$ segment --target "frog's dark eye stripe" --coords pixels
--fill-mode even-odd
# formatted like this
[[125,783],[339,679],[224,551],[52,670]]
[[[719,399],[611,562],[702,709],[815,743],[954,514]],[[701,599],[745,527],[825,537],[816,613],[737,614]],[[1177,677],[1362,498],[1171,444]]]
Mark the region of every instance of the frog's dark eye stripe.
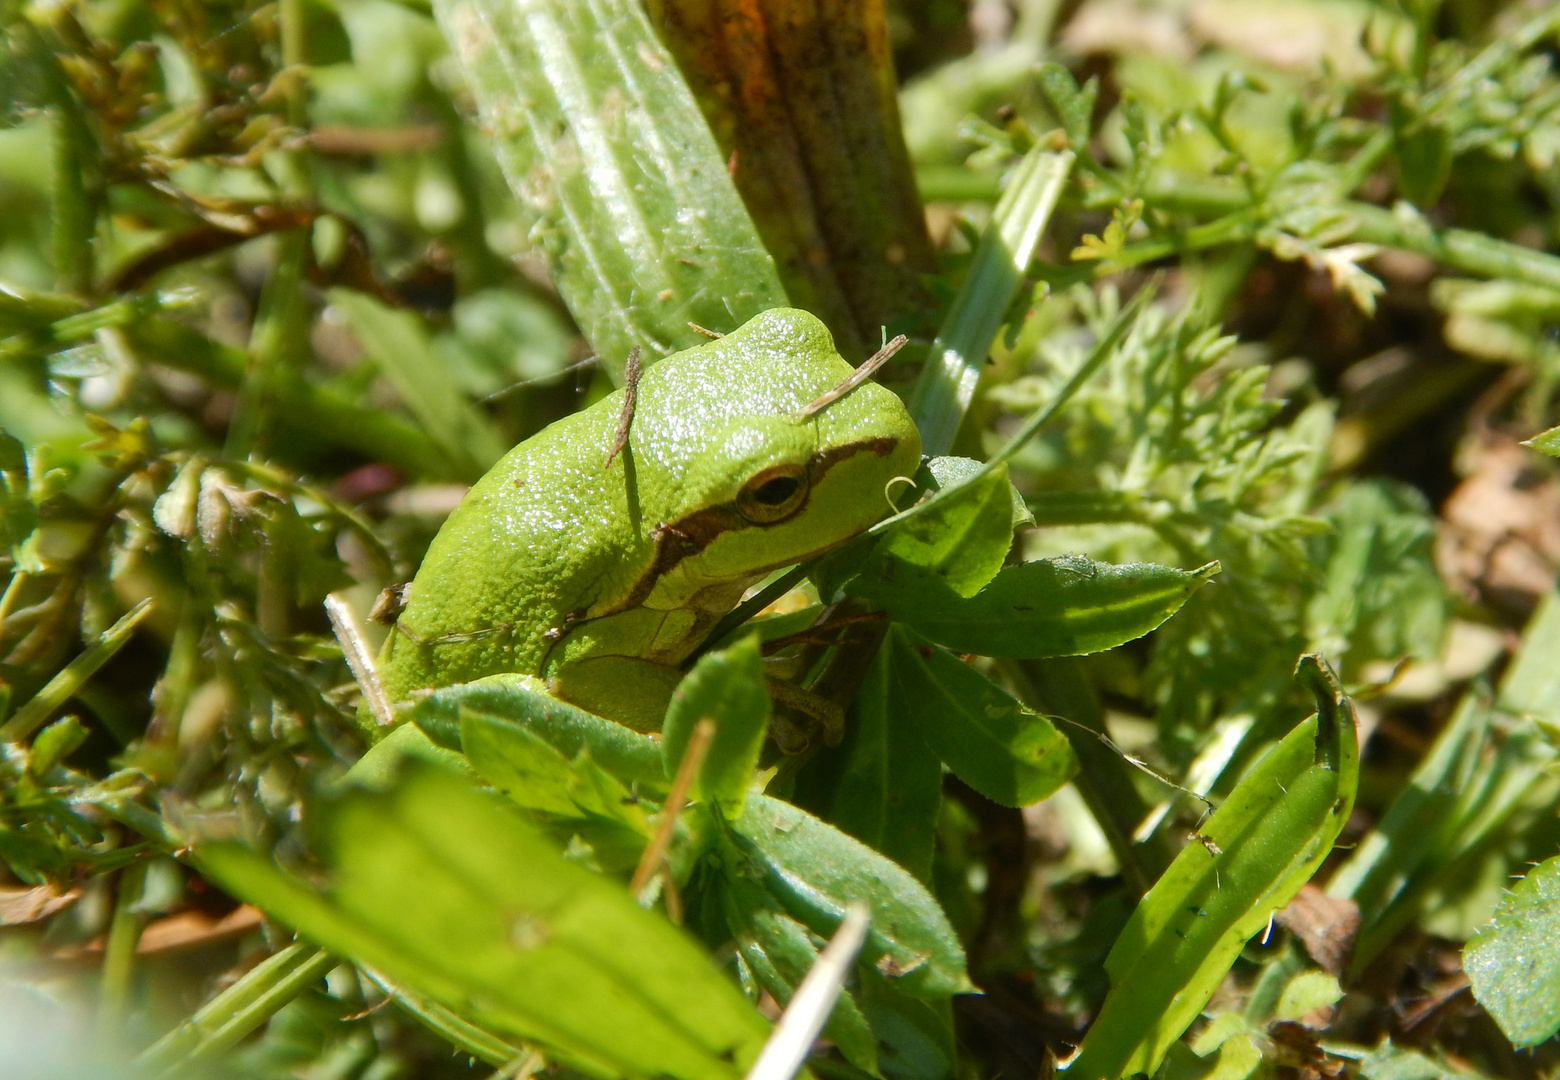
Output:
[[738,511],[745,519],[756,524],[770,524],[784,519],[799,510],[806,500],[808,481],[806,468],[792,463],[766,469],[749,480],[738,495],[736,502]]

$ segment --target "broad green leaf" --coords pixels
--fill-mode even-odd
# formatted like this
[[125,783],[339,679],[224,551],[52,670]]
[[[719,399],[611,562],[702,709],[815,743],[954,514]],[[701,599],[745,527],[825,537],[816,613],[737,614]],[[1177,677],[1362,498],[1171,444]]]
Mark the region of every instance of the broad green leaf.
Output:
[[908,997],[898,991],[892,979],[881,974],[878,969],[860,966],[854,998],[879,1038],[879,1066],[885,1075],[906,1080],[943,1080],[956,1075],[956,1051],[950,999],[927,1001]]
[[704,655],[677,687],[667,713],[661,737],[667,781],[675,777],[693,731],[701,719],[708,718],[715,724],[715,732],[693,787],[693,798],[716,802],[729,817],[740,814],[766,734],[770,708],[757,635],[749,634],[727,649]]
[[460,752],[434,742],[421,728],[414,724],[402,724],[367,750],[338,782],[342,786],[354,786],[372,790],[388,790],[398,782],[402,773],[413,760],[445,769],[475,780],[475,775],[470,763]]
[[1328,854],[1352,807],[1358,781],[1358,755],[1352,706],[1313,657],[1303,657],[1299,674],[1316,694],[1318,710],[1260,759],[1201,828],[1205,843],[1190,841],[1136,908],[1105,961],[1112,988],[1066,1074],[1070,1080],[1091,1080],[1155,1072],[1167,1051],[1201,1012],[1243,948],[1298,891]]
[[599,765],[591,758],[588,750],[583,750],[569,765],[570,771],[569,792],[577,806],[588,815],[625,826],[639,836],[638,849],[651,832],[644,810],[632,791],[621,781]]
[[540,681],[526,676],[502,675],[439,689],[410,707],[411,718],[435,743],[449,749],[461,749],[460,733],[463,713],[474,713],[528,729],[570,760],[586,749],[594,761],[624,783],[648,792],[664,792],[666,785],[661,748],[655,740],[557,699],[546,692]]
[[1307,1014],[1319,1009],[1327,1008],[1337,1003],[1343,994],[1336,976],[1326,971],[1310,969],[1299,973],[1285,985],[1273,1013],[1273,1018],[1282,1021],[1298,1021]]
[[[819,946],[804,926],[779,910],[776,902],[752,882],[726,881],[720,891],[725,921],[743,956],[760,983],[782,1007],[788,1005],[795,990],[818,959]],[[854,1066],[875,1074],[877,1070],[876,1040],[849,991],[843,991],[824,1032]]]
[[553,819],[541,819],[549,834],[565,843],[576,836],[594,852],[596,866],[606,872],[632,872],[651,834],[644,808],[625,784],[595,762],[584,748],[571,761],[526,726],[465,709],[459,713],[461,753],[436,744],[415,724],[404,724],[370,749],[349,771],[343,780],[358,787],[385,792],[396,785],[413,760],[435,765],[468,779],[484,781],[515,804]]
[[1490,1012],[1512,1043],[1519,1048],[1538,1045],[1560,1030],[1560,952],[1555,946],[1560,940],[1560,857],[1553,858],[1532,869],[1502,901],[1491,924],[1470,941],[1464,952],[1464,965],[1477,1000]]
[[609,368],[619,372],[632,347],[642,346],[650,360],[702,342],[689,321],[720,331],[732,330],[763,310],[787,304],[786,292],[727,171],[727,163],[681,74],[636,0],[436,0],[433,7],[478,106],[485,132],[512,190],[535,223],[530,238],[550,259],[552,277],[576,321]]
[[623,783],[592,761],[588,750],[581,750],[572,762],[527,728],[475,712],[462,712],[461,732],[465,758],[479,776],[514,804],[551,817],[542,819],[550,835],[564,843],[575,839],[589,846],[597,868],[609,873],[630,874],[641,857],[651,832],[644,808]]
[[[957,485],[985,469],[985,463],[976,459],[949,455],[929,458],[924,465],[925,471],[933,480],[932,486],[938,489],[946,488]],[[1013,504],[1010,527],[1015,530],[1036,523],[1023,495],[1010,483],[1009,490]]]
[[512,1064],[527,1052],[526,1048],[515,1045],[465,1020],[452,1010],[402,985],[392,982],[380,972],[365,969],[364,974],[395,999],[396,1005],[449,1043],[458,1051],[496,1066]]
[[813,583],[820,598],[826,602],[838,602],[840,589],[853,579],[872,561],[876,546],[876,539],[868,535],[861,535],[812,561],[806,566],[808,577]]
[[331,304],[345,316],[348,327],[431,439],[438,445],[456,474],[474,481],[504,454],[506,446],[486,416],[463,397],[429,340],[421,321],[410,312],[393,310],[368,295],[337,287],[329,292]]
[[1035,658],[1087,654],[1111,648],[1149,633],[1176,612],[1191,594],[1220,570],[1216,562],[1190,572],[1148,563],[1109,565],[1073,555],[1004,567],[980,592],[969,598],[959,596],[932,572],[887,557],[847,586],[847,591],[881,605],[890,616],[953,651],[1000,657]]
[[793,801],[877,850],[925,882],[930,884],[936,825],[941,804],[942,766],[913,724],[901,723],[890,705],[889,662],[887,650],[879,649],[848,715],[844,740],[839,747],[822,747],[799,775]]
[[464,712],[461,718],[461,744],[466,757],[483,780],[517,804],[526,808],[566,816],[579,816],[580,809],[571,792],[569,761],[547,742],[524,727],[476,712]]
[[685,936],[660,917],[638,908],[617,884],[568,861],[501,799],[438,770],[412,772],[390,793],[352,792],[324,809],[317,849],[325,874],[304,882],[246,847],[221,843],[197,847],[196,861],[213,880],[339,956],[368,965],[490,1031],[541,1044],[560,1062],[601,1077],[661,1075],[695,1080],[736,1080],[764,1042],[767,1025]]
[[792,916],[822,937],[835,931],[850,900],[867,903],[872,919],[861,957],[884,973],[899,992],[916,997],[940,998],[972,989],[966,974],[964,951],[935,898],[909,872],[844,833],[796,807],[766,796],[750,796],[743,816],[728,825],[726,858],[733,862],[726,874],[742,874],[758,881]]
[[1069,741],[1045,718],[1029,710],[991,680],[901,625],[891,628],[888,640],[890,713],[900,722],[911,721],[934,752],[962,780],[998,804],[1013,807],[1026,806],[1047,798],[1071,777],[1078,766]]
[[1536,435],[1525,443],[1537,450],[1554,457],[1560,457],[1560,427],[1555,427]]
[[1417,1051],[1395,1045],[1389,1040],[1360,1060],[1358,1070],[1361,1080],[1456,1080],[1463,1077],[1469,1080],[1485,1080],[1482,1074],[1453,1066],[1446,1062],[1435,1060]]
[[1167,1053],[1164,1066],[1155,1076],[1155,1080],[1246,1080],[1251,1077],[1265,1076],[1263,1055],[1251,1035],[1237,1034],[1223,1040],[1214,1048],[1201,1055],[1182,1043],[1175,1043]]
[[999,572],[1011,546],[1013,530],[1013,491],[1005,465],[968,484],[927,512],[905,520],[883,535],[874,554],[877,559],[891,558],[934,574],[961,598],[973,597]]
[[936,270],[900,126],[889,32],[881,3],[763,7],[741,0],[651,0],[650,12],[704,109],[737,185],[796,305],[813,311],[826,321],[846,357],[861,357],[877,348],[880,326],[912,314],[922,298],[922,277]]

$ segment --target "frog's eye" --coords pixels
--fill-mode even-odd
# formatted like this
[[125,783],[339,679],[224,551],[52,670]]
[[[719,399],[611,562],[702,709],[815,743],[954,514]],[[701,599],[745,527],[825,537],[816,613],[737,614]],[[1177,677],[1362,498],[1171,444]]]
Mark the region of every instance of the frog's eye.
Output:
[[805,467],[794,464],[784,464],[767,469],[753,476],[738,494],[736,502],[739,511],[745,519],[756,524],[769,524],[785,519],[797,511],[804,502],[807,491],[807,473]]

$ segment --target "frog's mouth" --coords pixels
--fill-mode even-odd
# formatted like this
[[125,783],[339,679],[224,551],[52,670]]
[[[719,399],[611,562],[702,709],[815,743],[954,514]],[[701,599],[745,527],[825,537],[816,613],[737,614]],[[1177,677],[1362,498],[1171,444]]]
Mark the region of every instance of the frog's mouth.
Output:
[[[691,594],[714,584],[755,578],[772,570],[816,556],[846,540],[888,512],[886,501],[880,509],[859,498],[849,498],[829,482],[831,473],[857,472],[872,459],[891,458],[901,446],[898,438],[879,437],[832,448],[815,456],[808,464],[809,482],[805,496],[794,511],[779,521],[756,522],[743,515],[735,501],[704,508],[677,521],[658,523],[650,532],[656,546],[654,558],[626,597],[603,615],[641,605],[659,583],[680,570],[688,579],[685,587]],[[731,548],[706,565],[683,565],[691,560],[707,561],[720,541]],[[809,508],[824,510],[821,515],[809,516]],[[815,502],[829,502],[827,507],[814,506]]]

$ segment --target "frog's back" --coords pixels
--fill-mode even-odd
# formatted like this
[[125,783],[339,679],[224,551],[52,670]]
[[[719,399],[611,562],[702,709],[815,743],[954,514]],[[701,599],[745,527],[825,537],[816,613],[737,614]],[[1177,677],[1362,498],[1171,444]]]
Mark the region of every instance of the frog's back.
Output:
[[596,593],[612,590],[634,560],[635,531],[626,517],[621,479],[612,485],[601,465],[613,433],[619,395],[563,419],[513,449],[475,484],[435,537],[412,584],[407,604],[379,659],[382,680],[392,700],[402,699],[415,689],[461,682],[503,672],[538,674],[549,644],[548,630],[565,625],[571,613],[590,607]]

